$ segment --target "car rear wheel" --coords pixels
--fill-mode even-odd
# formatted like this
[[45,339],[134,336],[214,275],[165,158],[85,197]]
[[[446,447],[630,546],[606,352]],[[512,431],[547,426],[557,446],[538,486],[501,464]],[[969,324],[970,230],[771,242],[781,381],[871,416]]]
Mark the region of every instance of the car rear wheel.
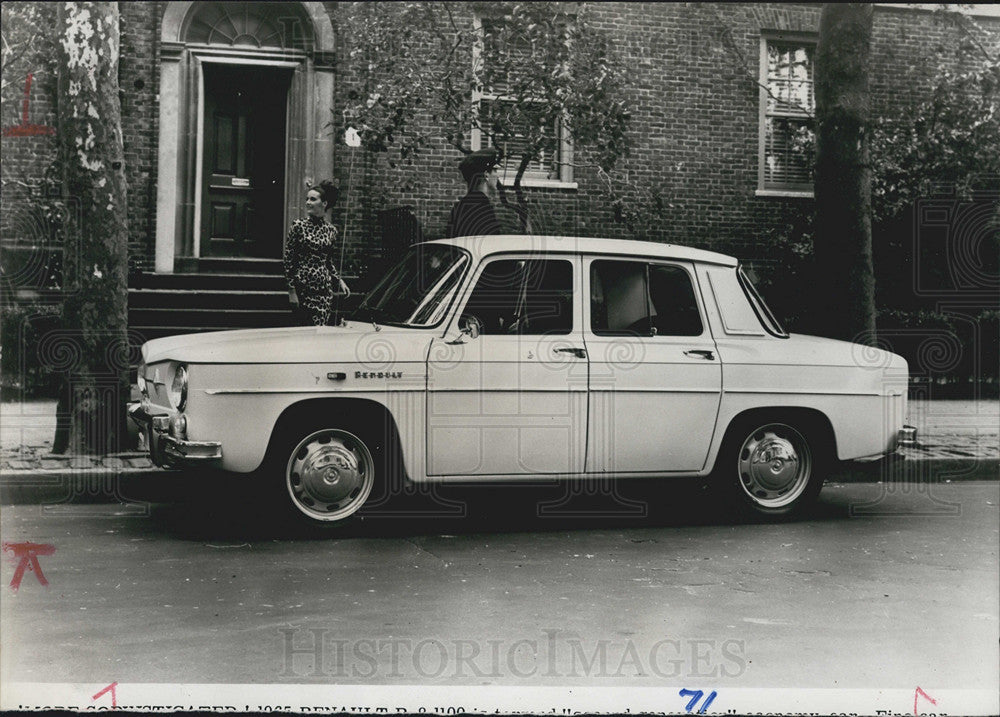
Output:
[[768,517],[790,516],[798,513],[816,499],[822,486],[822,479],[817,470],[824,462],[822,446],[812,437],[817,435],[787,422],[762,420],[743,422],[731,430],[722,449],[716,471],[716,479],[727,488],[741,512]]
[[358,435],[340,428],[320,428],[306,433],[297,440],[290,441],[288,450],[282,453],[284,459],[284,480],[288,495],[297,511],[318,524],[331,525],[341,524],[355,514],[365,504],[376,482],[376,463],[373,448]]

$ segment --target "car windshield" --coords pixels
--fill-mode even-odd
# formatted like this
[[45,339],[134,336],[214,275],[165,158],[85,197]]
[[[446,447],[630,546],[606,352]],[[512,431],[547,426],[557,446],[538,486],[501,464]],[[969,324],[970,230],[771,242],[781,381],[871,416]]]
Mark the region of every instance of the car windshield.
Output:
[[771,311],[745,271],[741,265],[738,269],[739,281],[761,323],[769,333],[782,338],[788,338],[788,334]]
[[413,247],[375,286],[350,318],[354,320],[406,326],[427,327],[435,325],[441,321],[470,262],[468,254],[463,250],[447,245],[424,244]]

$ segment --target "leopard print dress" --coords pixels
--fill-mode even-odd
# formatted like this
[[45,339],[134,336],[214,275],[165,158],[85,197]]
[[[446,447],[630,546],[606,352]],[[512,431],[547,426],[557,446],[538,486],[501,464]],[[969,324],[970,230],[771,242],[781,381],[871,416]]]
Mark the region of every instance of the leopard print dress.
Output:
[[305,219],[296,220],[292,225],[285,244],[284,257],[285,272],[290,288],[296,292],[301,309],[307,314],[313,325],[319,326],[326,325],[330,317],[334,291],[339,287],[340,278],[334,263],[334,247],[337,237],[337,229],[323,218],[311,216]]

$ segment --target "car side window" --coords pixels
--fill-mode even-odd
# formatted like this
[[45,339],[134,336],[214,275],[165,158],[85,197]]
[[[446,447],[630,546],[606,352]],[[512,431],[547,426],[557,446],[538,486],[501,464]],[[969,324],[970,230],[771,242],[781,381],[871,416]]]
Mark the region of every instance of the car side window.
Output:
[[666,265],[651,265],[649,276],[650,295],[653,312],[652,322],[658,336],[700,336],[704,329],[696,298],[690,277],[682,267]]
[[591,263],[591,329],[595,334],[628,335],[649,335],[649,302],[646,287],[646,264],[642,262],[633,262],[606,260],[598,260]]
[[480,276],[462,314],[462,318],[475,317],[482,323],[481,333],[488,335],[510,334],[527,335],[550,334],[569,334],[572,330],[573,269],[569,260],[496,260],[489,263]]
[[612,260],[596,260],[591,263],[591,329],[596,335],[679,336],[696,336],[703,334],[703,326],[692,284],[687,272],[676,266]]

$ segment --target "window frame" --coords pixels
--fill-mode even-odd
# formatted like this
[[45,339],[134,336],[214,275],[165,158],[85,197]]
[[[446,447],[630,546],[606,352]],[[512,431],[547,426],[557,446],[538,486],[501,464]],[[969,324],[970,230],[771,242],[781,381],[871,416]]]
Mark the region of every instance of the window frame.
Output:
[[[700,293],[696,274],[693,267],[683,262],[637,257],[622,257],[606,255],[596,255],[589,258],[582,271],[587,277],[587,291],[584,301],[586,308],[584,324],[589,335],[602,338],[628,337],[642,339],[688,341],[711,336],[706,309]],[[599,262],[614,262],[640,264],[644,267],[644,285],[646,296],[647,316],[650,326],[649,334],[630,331],[595,330],[593,325],[594,319],[592,291],[594,266]],[[699,334],[692,335],[670,334],[661,334],[653,331],[652,320],[652,295],[650,291],[650,282],[651,268],[659,266],[669,267],[681,270],[687,277],[698,314],[702,330]]]
[[[559,138],[559,146],[553,159],[556,166],[558,176],[554,178],[548,176],[549,172],[528,168],[522,178],[522,187],[577,189],[578,185],[574,180],[573,167],[573,145],[565,124],[560,120],[557,131]],[[510,96],[489,92],[486,87],[473,87],[471,99],[476,117],[479,117],[483,102],[514,100]],[[472,49],[473,69],[479,69],[483,60],[483,14],[477,13],[473,18],[476,39]],[[498,175],[504,187],[513,187],[516,175],[516,165],[506,159],[504,164],[498,168]],[[479,127],[477,123],[470,130],[470,147],[473,152],[490,146]]]
[[787,339],[791,336],[773,313],[745,271],[741,263],[737,268],[737,277],[740,285],[746,295],[751,306],[761,324],[768,333],[778,338]]
[[[550,262],[561,261],[569,264],[571,287],[569,293],[570,326],[568,330],[550,330],[543,332],[534,332],[524,333],[520,330],[509,333],[484,333],[479,336],[502,337],[517,339],[525,337],[564,336],[582,332],[578,327],[578,311],[576,298],[580,279],[578,263],[571,254],[556,254],[534,255],[530,253],[502,253],[484,257],[471,277],[468,287],[460,301],[455,316],[455,321],[460,323],[466,314],[467,310],[484,275],[491,264],[502,261],[523,262],[527,265],[536,262]],[[520,270],[517,289],[518,297],[515,308],[515,315],[519,321],[523,317],[527,298],[526,282],[531,272],[527,266]]]
[[[768,46],[774,43],[794,43],[812,46],[814,53],[818,42],[818,34],[809,32],[794,32],[762,31],[759,39],[758,116],[758,171],[756,196],[791,197],[814,198],[814,191],[812,187],[806,188],[800,185],[777,185],[766,180],[767,146],[766,124],[769,117],[785,117],[811,120],[815,132],[815,121],[805,113],[787,112],[769,113],[767,109],[769,92]],[[810,79],[813,89],[815,89],[815,65],[814,62]]]

